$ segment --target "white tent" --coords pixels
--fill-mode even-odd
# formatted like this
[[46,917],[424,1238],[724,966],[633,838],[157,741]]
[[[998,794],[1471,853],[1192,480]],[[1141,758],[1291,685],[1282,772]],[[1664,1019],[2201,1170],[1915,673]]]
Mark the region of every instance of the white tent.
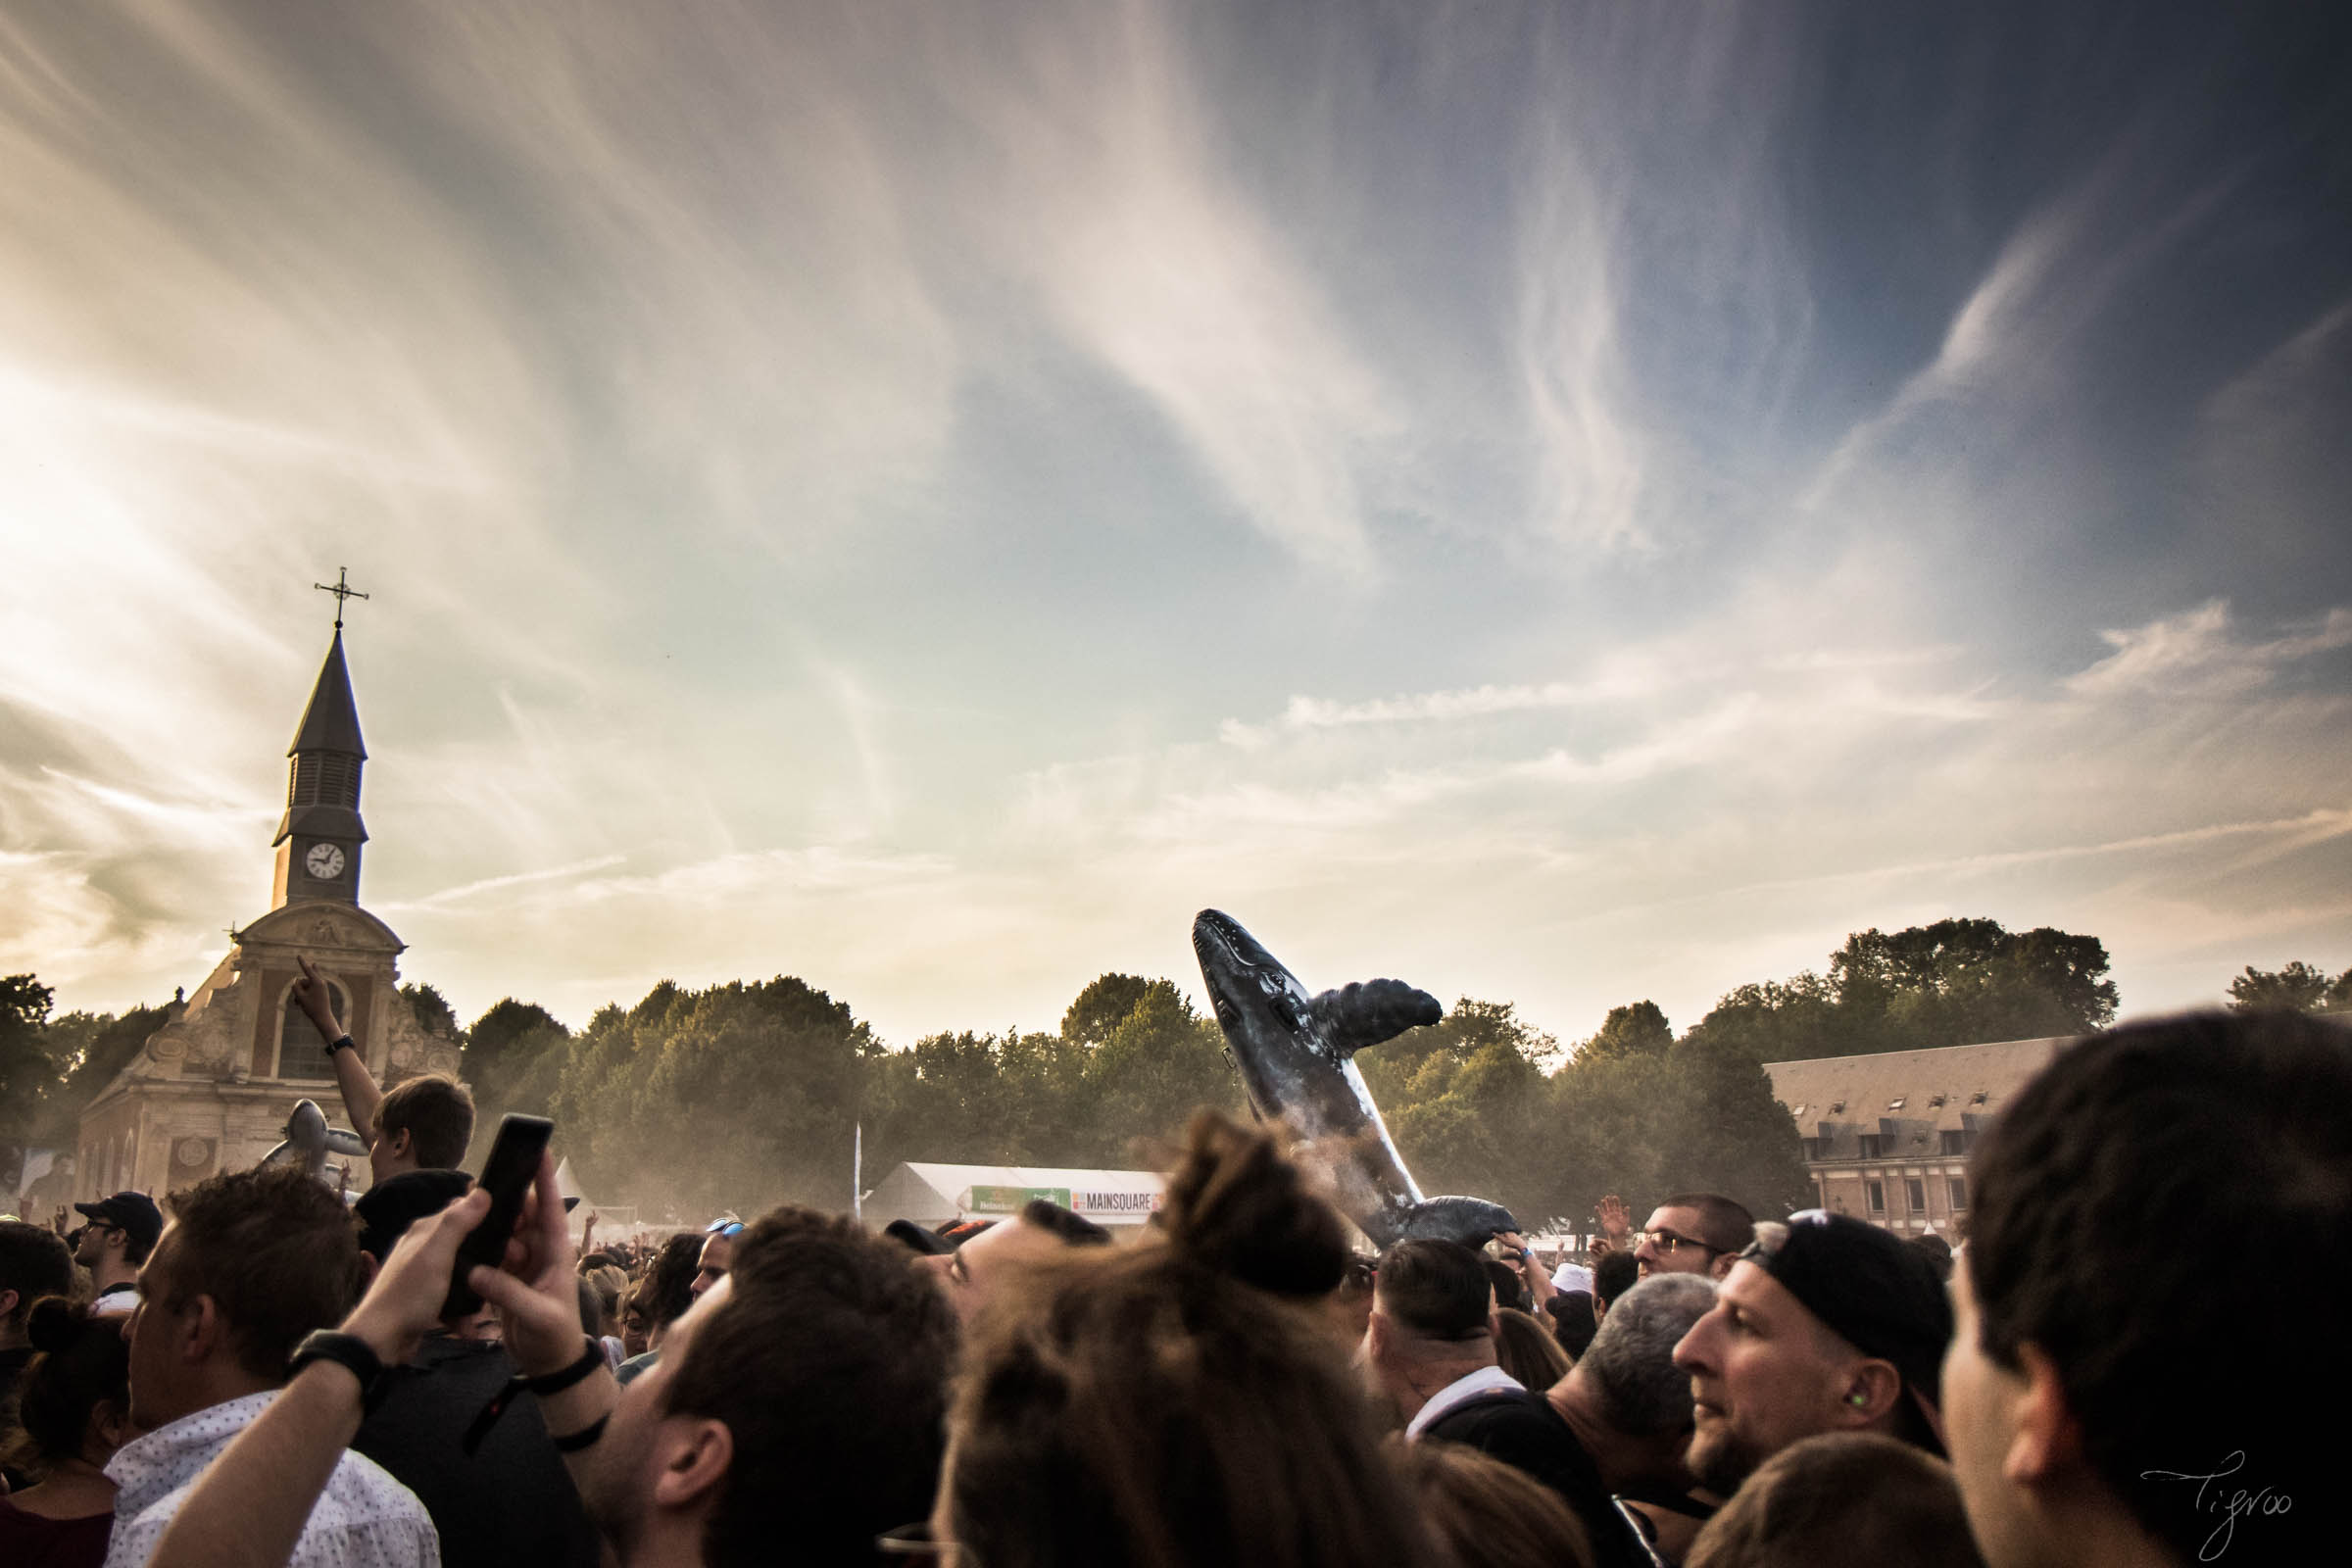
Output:
[[862,1201],[866,1223],[877,1228],[900,1217],[934,1227],[965,1218],[993,1218],[1012,1215],[1033,1199],[1045,1199],[1102,1225],[1139,1225],[1160,1206],[1165,1178],[1153,1172],[906,1162],[891,1170]]

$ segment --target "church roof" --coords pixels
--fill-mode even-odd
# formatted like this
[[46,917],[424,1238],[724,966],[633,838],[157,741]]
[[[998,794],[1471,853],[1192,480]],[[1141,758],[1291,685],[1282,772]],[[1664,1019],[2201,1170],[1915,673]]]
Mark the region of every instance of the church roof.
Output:
[[309,752],[338,752],[363,758],[367,756],[362,738],[339,628],[332,642],[288,756]]

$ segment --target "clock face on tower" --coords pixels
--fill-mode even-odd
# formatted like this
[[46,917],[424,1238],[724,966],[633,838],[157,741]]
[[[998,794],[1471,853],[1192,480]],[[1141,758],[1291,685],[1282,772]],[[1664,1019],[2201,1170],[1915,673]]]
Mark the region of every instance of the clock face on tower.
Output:
[[332,880],[341,875],[345,865],[344,853],[334,844],[321,843],[313,846],[305,857],[305,866],[313,877],[319,880]]

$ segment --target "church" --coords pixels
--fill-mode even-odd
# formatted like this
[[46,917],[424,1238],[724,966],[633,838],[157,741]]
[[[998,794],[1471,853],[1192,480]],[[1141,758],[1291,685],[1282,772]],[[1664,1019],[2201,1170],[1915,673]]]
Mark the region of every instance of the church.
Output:
[[[270,910],[231,934],[228,953],[193,994],[168,1004],[167,1020],[80,1117],[73,1186],[79,1199],[137,1189],[155,1196],[256,1163],[276,1145],[297,1102],[312,1098],[337,1126],[345,1119],[325,1043],[290,995],[306,955],[333,987],[336,1011],[370,1070],[385,1087],[426,1071],[458,1076],[458,1042],[421,1028],[397,986],[401,939],[358,903],[362,854],[368,835],[358,807],[366,759],[338,615],[334,635],[293,741],[286,806],[274,838],[275,861]],[[366,1188],[369,1174],[362,1160],[350,1174],[353,1189]],[[337,585],[338,603],[354,592]]]

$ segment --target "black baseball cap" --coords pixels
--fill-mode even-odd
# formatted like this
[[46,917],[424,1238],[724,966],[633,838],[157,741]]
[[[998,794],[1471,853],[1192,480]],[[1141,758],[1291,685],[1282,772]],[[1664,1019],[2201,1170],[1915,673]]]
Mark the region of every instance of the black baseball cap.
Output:
[[1940,1365],[1953,1332],[1953,1318],[1946,1288],[1922,1250],[1887,1231],[1848,1215],[1812,1208],[1790,1216],[1781,1240],[1763,1231],[1739,1257],[1763,1269],[1820,1320],[1866,1355],[1891,1362],[1914,1395],[1933,1406],[1938,1401]]
[[945,1239],[937,1233],[915,1222],[902,1218],[891,1221],[885,1228],[883,1234],[905,1246],[918,1255],[942,1255],[956,1250],[956,1244]]
[[144,1194],[125,1190],[94,1202],[75,1202],[74,1207],[91,1219],[113,1225],[122,1230],[137,1250],[144,1251],[152,1250],[164,1227],[163,1216],[156,1202]]

